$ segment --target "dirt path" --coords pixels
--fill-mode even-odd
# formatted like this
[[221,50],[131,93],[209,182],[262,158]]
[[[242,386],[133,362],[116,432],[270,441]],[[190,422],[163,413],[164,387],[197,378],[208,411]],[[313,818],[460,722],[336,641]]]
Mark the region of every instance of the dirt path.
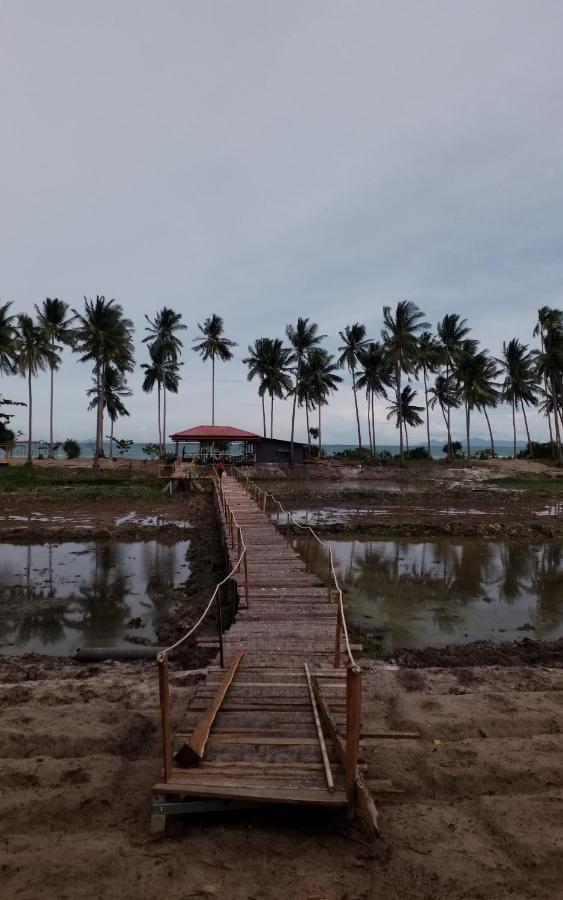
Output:
[[[397,898],[554,898],[563,896],[560,885],[563,854],[562,670],[534,669],[400,670],[373,666],[366,679],[365,728],[418,729],[421,737],[416,741],[375,742],[365,750],[372,778],[390,778],[401,792],[378,799],[384,841],[373,845],[339,816],[321,818],[285,810],[176,822],[164,838],[150,839],[148,832],[150,788],[159,772],[156,678],[152,666],[116,664],[82,668],[70,663],[0,659],[0,870],[3,896],[37,900],[136,899],[140,897],[195,898],[321,898],[345,900],[376,897]],[[173,690],[178,715],[185,707],[192,687],[179,678]]]

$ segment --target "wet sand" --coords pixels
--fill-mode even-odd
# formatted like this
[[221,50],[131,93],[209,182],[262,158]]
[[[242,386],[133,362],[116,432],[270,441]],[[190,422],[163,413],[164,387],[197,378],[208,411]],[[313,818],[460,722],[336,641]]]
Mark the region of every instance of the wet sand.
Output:
[[[366,741],[364,751],[371,778],[391,779],[397,792],[376,797],[383,839],[372,843],[358,825],[350,825],[344,817],[298,813],[282,809],[174,821],[164,837],[151,838],[148,832],[150,788],[159,774],[158,693],[155,669],[147,664],[107,664],[92,666],[24,659],[0,662],[0,776],[5,787],[0,796],[0,857],[3,896],[40,900],[127,900],[164,895],[172,899],[215,897],[227,900],[279,898],[436,898],[555,898],[561,895],[563,771],[561,738],[563,671],[541,668],[396,669],[369,663],[365,681],[364,729],[419,730],[418,740]],[[182,714],[193,687],[182,678],[172,687],[176,715]]]

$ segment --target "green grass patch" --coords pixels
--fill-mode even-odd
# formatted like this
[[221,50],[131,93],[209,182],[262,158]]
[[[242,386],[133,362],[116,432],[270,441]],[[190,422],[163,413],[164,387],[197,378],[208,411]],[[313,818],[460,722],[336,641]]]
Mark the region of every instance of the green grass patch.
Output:
[[9,494],[32,494],[36,496],[71,497],[86,499],[95,499],[109,497],[151,498],[156,496],[162,491],[163,483],[156,478],[154,474],[144,476],[139,474],[100,472],[92,469],[84,470],[43,469],[38,467],[9,466],[0,468],[0,493]]
[[487,483],[497,485],[503,488],[528,491],[530,493],[550,495],[563,493],[563,474],[559,477],[547,477],[540,475],[519,476],[490,479]]

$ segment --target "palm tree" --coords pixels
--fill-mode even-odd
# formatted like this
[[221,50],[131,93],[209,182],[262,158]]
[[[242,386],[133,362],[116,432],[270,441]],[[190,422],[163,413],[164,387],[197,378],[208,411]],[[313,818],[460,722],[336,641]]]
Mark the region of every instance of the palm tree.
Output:
[[[44,331],[53,351],[60,350],[60,345],[73,346],[74,336],[71,326],[72,318],[68,317],[69,305],[56,298],[46,298],[41,307],[35,304],[39,325]],[[48,458],[54,458],[53,419],[54,391],[54,372],[58,365],[55,354],[50,363],[50,421],[49,444]]]
[[198,327],[204,338],[194,338],[195,345],[192,349],[199,354],[204,362],[210,358],[212,362],[212,425],[214,425],[215,407],[215,356],[222,361],[229,361],[234,356],[230,348],[238,345],[223,335],[224,325],[222,317],[214,314],[203,322],[203,326],[198,322]]
[[[399,398],[392,401],[387,408],[388,410],[387,420],[396,419],[396,428],[404,429],[405,439],[407,454],[409,453],[409,446],[407,426],[408,425],[414,428],[424,424],[420,414],[425,408],[414,404],[417,393],[409,383],[402,390]],[[401,436],[401,449],[402,447],[402,434]]]
[[537,373],[534,354],[528,351],[528,346],[521,343],[518,339],[514,338],[507,343],[503,341],[503,357],[500,362],[504,372],[504,382],[502,392],[503,400],[512,405],[513,431],[513,456],[516,457],[516,412],[519,402],[523,412],[530,454],[532,453],[532,447],[525,409],[527,405],[537,405]]
[[16,360],[16,334],[14,326],[15,317],[9,313],[12,302],[7,302],[0,305],[0,374],[6,375],[13,374]]
[[294,388],[290,374],[290,366],[294,360],[294,355],[290,349],[285,347],[280,339],[266,339],[267,343],[266,350],[266,364],[260,390],[268,393],[271,401],[270,416],[270,438],[273,438],[273,419],[274,397],[282,398],[290,394]]
[[[449,382],[449,377],[455,363],[455,357],[461,348],[463,342],[467,337],[471,329],[467,324],[467,320],[463,319],[457,314],[447,314],[437,326],[438,337],[441,343],[443,354],[443,363],[446,369],[446,382]],[[446,421],[447,435],[448,459],[451,459],[451,408],[448,404]]]
[[380,342],[371,341],[358,352],[358,361],[362,369],[356,382],[356,389],[365,389],[368,409],[368,429],[370,440],[370,447],[372,455],[376,455],[374,397],[387,398],[386,388],[391,388],[393,384],[392,372],[387,355],[384,348]]
[[107,301],[103,295],[97,295],[95,300],[85,299],[84,313],[72,309],[78,324],[75,331],[76,347],[81,356],[81,362],[94,362],[93,372],[95,376],[98,401],[97,408],[96,441],[94,467],[99,468],[99,459],[103,454],[103,419],[106,373],[110,364],[121,373],[130,372],[134,369],[133,322],[124,316],[122,307],[113,299]]
[[[107,411],[111,423],[110,436],[110,446],[109,457],[113,459],[114,425],[118,417],[129,416],[129,412],[121,400],[132,396],[133,392],[129,389],[126,376],[111,365],[108,365],[106,370],[105,387],[104,407]],[[96,409],[98,405],[97,388],[97,380],[94,375],[92,379],[94,386],[86,392],[92,399],[87,409]]]
[[400,462],[404,463],[403,443],[401,389],[401,378],[403,373],[408,375],[415,370],[416,365],[418,345],[417,341],[419,331],[428,327],[428,323],[421,321],[424,315],[415,303],[408,301],[399,301],[393,314],[389,306],[383,306],[383,314],[384,328],[381,333],[386,352],[392,364],[394,375],[396,391],[396,406],[399,419],[400,443]]
[[322,435],[321,412],[322,406],[327,404],[329,395],[338,389],[338,384],[342,382],[342,378],[337,373],[339,366],[334,363],[334,356],[330,354],[323,348],[314,346],[307,355],[306,362],[306,378],[311,398],[318,410],[318,435],[319,459],[322,452]]
[[420,335],[418,341],[416,368],[417,374],[422,369],[424,386],[426,417],[427,441],[428,456],[431,457],[431,447],[429,417],[429,407],[427,378],[428,374],[435,374],[437,371],[443,356],[442,348],[439,341],[429,330],[425,330]]
[[170,360],[163,363],[157,353],[157,349],[152,346],[148,349],[151,362],[140,365],[144,372],[144,377],[142,389],[145,393],[151,393],[156,384],[157,390],[157,409],[159,444],[159,451],[161,458],[164,454],[166,425],[166,409],[164,404],[164,414],[161,418],[161,392],[178,393],[180,379],[179,370],[181,363]]
[[[547,306],[543,306],[538,311],[538,320],[533,332],[533,336],[540,336],[540,351],[543,355],[545,344],[545,334],[556,328],[561,328],[563,321],[563,315],[560,310],[554,309]],[[548,403],[544,412],[547,417],[550,437],[550,442],[553,446],[553,435],[550,412],[552,412]],[[544,373],[543,379],[544,385],[544,391],[547,396],[548,388],[547,382],[549,377],[548,373]]]
[[497,380],[501,373],[497,360],[491,357],[486,357],[480,375],[480,398],[475,407],[484,414],[487,424],[490,437],[492,458],[495,458],[495,446],[491,424],[488,413],[488,409],[495,409],[502,400],[502,395]]
[[318,335],[318,325],[307,318],[298,317],[296,326],[286,325],[286,335],[292,349],[296,366],[292,413],[290,448],[290,464],[293,464],[294,454],[293,450],[294,440],[296,406],[298,398],[302,366],[308,353],[315,348],[318,348],[321,342],[327,335]]
[[241,361],[248,367],[247,380],[251,381],[257,376],[259,380],[258,394],[261,399],[263,427],[263,434],[266,438],[266,417],[264,397],[266,392],[265,383],[264,381],[267,368],[269,348],[272,339],[263,337],[255,340],[254,345],[249,345],[248,350],[249,356]]
[[[476,351],[474,340],[464,341],[456,356],[456,366],[455,373],[459,386],[460,394],[465,408],[467,451],[467,460],[471,457],[470,438],[470,421],[471,411],[476,408],[486,410],[486,406],[496,404],[499,398],[494,379],[500,372],[490,358],[486,350]],[[494,456],[494,446],[489,422],[489,429],[491,434],[492,450]]]
[[52,347],[50,341],[41,327],[36,325],[29,314],[21,313],[17,317],[17,322],[15,344],[15,368],[18,373],[27,378],[28,384],[28,439],[27,464],[32,466],[32,379],[37,376],[39,371],[44,371],[48,365],[57,364],[58,358],[55,351]]
[[338,348],[340,355],[338,362],[340,366],[347,367],[352,376],[352,381],[357,425],[359,449],[362,450],[362,441],[356,387],[356,378],[355,374],[359,359],[359,354],[366,345],[366,329],[364,325],[357,322],[351,325],[347,325],[343,330],[338,333],[344,345]]
[[546,397],[547,402],[551,402],[553,406],[558,464],[563,464],[563,456],[561,442],[561,436],[559,416],[562,394],[563,350],[563,328],[554,324],[544,333],[544,350],[537,355],[536,361],[538,378],[543,378],[545,383],[551,388]]
[[449,407],[454,408],[458,408],[461,403],[458,386],[455,377],[451,373],[447,380],[445,375],[439,374],[436,378],[433,387],[429,388],[428,394],[430,398],[429,405],[433,411],[438,404],[443,416],[445,425],[447,430],[447,415],[446,411]]
[[[159,438],[160,456],[164,455],[164,451],[166,440],[166,401],[167,383],[166,370],[171,367],[174,372],[176,388],[172,392],[177,393],[179,380],[178,369],[178,362],[183,345],[177,333],[186,330],[187,326],[181,322],[182,314],[164,306],[155,315],[153,320],[145,314],[148,324],[144,330],[149,333],[142,341],[148,344],[152,365],[158,366],[158,400]],[[161,428],[160,410],[161,390],[162,392],[162,426]]]

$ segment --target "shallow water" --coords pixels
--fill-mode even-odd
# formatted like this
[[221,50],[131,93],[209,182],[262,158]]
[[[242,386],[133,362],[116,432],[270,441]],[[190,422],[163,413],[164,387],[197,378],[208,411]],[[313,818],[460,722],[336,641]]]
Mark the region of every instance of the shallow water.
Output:
[[[379,639],[383,648],[441,646],[478,640],[510,640],[524,638],[553,639],[563,635],[563,543],[528,544],[445,539],[423,542],[332,539],[327,542],[331,546],[338,577],[344,590],[349,621]],[[326,551],[311,541],[309,549],[311,568],[325,579],[327,565]],[[305,541],[300,539],[296,542],[305,555]]]
[[[154,640],[159,622],[175,604],[174,591],[190,575],[186,557],[189,541],[163,543],[155,540],[143,542],[120,542],[98,541],[33,544],[0,544],[0,654],[17,654],[37,652],[58,656],[72,653],[78,646],[114,646],[124,644],[126,635]],[[129,622],[139,618],[143,621],[139,628]]]
[[383,492],[402,493],[414,493],[418,491],[427,489],[429,485],[416,482],[402,482],[387,478],[373,478],[362,480],[332,481],[297,479],[262,480],[255,482],[260,488],[276,496],[311,495],[318,497],[324,494],[347,493],[370,495]]

